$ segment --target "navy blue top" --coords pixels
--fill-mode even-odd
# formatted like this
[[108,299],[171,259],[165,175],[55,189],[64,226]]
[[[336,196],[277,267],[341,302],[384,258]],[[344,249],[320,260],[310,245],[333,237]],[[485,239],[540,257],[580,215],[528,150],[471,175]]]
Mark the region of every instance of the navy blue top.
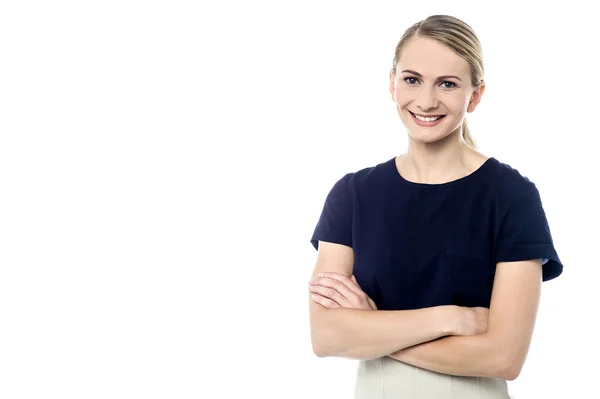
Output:
[[543,282],[561,275],[563,267],[555,249],[538,190],[533,182],[508,165],[491,157],[476,171],[460,179],[440,184],[411,183],[398,173],[394,159],[348,174],[336,182],[327,196],[319,219],[311,239],[313,246],[318,250],[318,240],[346,245],[354,249],[354,274],[360,286],[374,300],[379,310],[394,310],[415,309],[443,305],[474,306],[489,307],[497,262],[543,259]]

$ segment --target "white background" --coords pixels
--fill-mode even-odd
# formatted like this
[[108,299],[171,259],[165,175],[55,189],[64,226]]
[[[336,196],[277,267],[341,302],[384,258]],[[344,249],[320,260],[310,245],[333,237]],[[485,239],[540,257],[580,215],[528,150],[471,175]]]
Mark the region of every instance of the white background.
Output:
[[462,2],[214,1],[3,2],[0,11],[0,398],[351,398],[356,361],[336,358],[319,359],[312,353],[309,336],[307,284],[317,256],[309,241],[328,191],[343,174],[383,162],[405,150],[407,135],[388,94],[388,75],[397,42],[406,28],[431,14],[453,14],[473,26],[483,43],[487,89],[479,109],[469,116],[470,127],[482,153],[508,163],[537,184],[565,273],[545,284],[533,342],[523,374],[508,386],[516,398],[569,398],[597,396],[597,361],[600,351],[595,324],[598,313],[598,151],[598,39],[596,14],[581,0],[556,4]]

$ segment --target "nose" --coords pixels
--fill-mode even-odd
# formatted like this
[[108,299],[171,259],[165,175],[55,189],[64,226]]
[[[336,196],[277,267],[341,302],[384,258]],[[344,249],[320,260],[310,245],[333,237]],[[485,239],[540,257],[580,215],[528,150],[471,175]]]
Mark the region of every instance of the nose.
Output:
[[422,87],[419,91],[418,96],[415,102],[416,106],[420,108],[421,110],[425,111],[437,108],[439,103],[436,97],[435,92],[433,89],[426,87]]

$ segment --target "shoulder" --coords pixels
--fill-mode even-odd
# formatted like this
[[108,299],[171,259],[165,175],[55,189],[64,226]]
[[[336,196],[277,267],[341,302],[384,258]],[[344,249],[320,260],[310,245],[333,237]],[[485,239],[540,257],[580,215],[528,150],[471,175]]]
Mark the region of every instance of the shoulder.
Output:
[[495,196],[509,203],[524,196],[539,196],[537,188],[534,182],[527,176],[522,173],[516,168],[506,163],[493,158],[492,160],[493,164],[489,178],[489,182],[494,191]]
[[333,202],[338,203],[344,202],[348,205],[352,204],[357,198],[361,198],[363,201],[374,196],[385,190],[389,183],[390,169],[394,162],[395,158],[391,159],[372,166],[363,167],[350,172],[345,173],[342,177],[338,177],[328,195],[327,201],[331,203]]
[[347,184],[349,190],[352,192],[362,191],[366,189],[371,189],[380,186],[384,183],[387,183],[390,175],[390,169],[395,160],[395,156],[394,158],[384,161],[372,166],[367,166],[345,174],[339,182]]

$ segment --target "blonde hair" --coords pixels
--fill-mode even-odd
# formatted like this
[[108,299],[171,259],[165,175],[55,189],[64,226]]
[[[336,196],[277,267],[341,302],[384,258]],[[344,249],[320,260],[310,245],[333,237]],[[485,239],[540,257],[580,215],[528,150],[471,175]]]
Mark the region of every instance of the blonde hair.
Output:
[[[413,25],[406,30],[396,47],[391,73],[396,74],[396,65],[400,57],[401,52],[411,38],[418,37],[425,37],[433,39],[447,46],[468,62],[471,73],[471,84],[476,87],[483,81],[484,73],[483,56],[480,41],[471,27],[458,18],[446,15],[433,15]],[[471,135],[465,118],[462,125],[462,136],[465,142],[471,147],[476,148],[476,143]]]

